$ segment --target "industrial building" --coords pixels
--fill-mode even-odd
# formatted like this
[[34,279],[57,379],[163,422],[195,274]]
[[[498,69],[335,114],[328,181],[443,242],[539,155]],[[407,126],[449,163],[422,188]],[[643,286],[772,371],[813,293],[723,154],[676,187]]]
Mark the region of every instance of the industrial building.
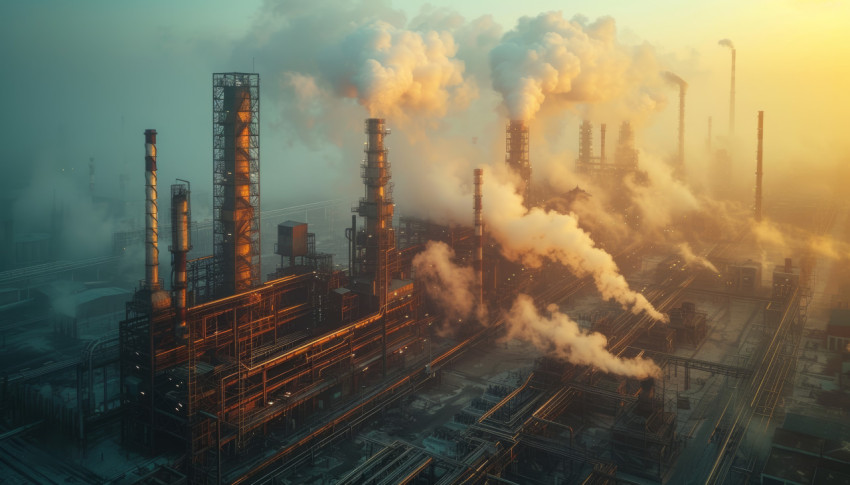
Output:
[[[192,183],[180,179],[165,191],[157,176],[157,130],[144,130],[145,207],[145,229],[115,236],[116,247],[143,240],[145,260],[132,294],[110,287],[63,289],[60,298],[75,307],[54,317],[56,332],[77,338],[114,313],[116,297],[124,302],[117,327],[68,351],[61,360],[3,375],[3,410],[17,426],[8,437],[15,440],[48,424],[86,450],[115,431],[121,448],[114,460],[128,468],[107,477],[81,465],[69,466],[68,476],[95,483],[417,483],[680,483],[692,473],[709,483],[791,483],[784,457],[793,455],[813,478],[834,471],[848,477],[846,453],[835,451],[839,438],[803,436],[789,410],[803,376],[797,365],[817,339],[837,353],[846,339],[846,308],[834,310],[827,341],[805,331],[817,262],[810,254],[794,255],[770,271],[748,258],[746,234],[722,234],[702,242],[703,255],[717,267],[710,271],[650,243],[602,241],[630,283],[670,321],[662,322],[597,297],[590,274],[574,275],[559,264],[525,265],[507,257],[484,223],[486,173],[480,167],[468,175],[473,189],[469,224],[449,225],[395,213],[387,119],[364,120],[365,145],[360,170],[364,193],[338,231],[348,244],[344,256],[319,249],[320,234],[307,220],[275,219],[276,241],[261,240],[260,179],[260,78],[256,73],[217,73],[212,76],[213,220],[202,234],[192,222]],[[519,293],[528,294],[540,309],[555,305],[588,331],[603,335],[609,353],[620,359],[650,358],[661,370],[656,376],[630,377],[571,362],[509,336],[507,311]],[[446,323],[446,311],[417,277],[414,261],[430,241],[444,242],[453,252],[453,263],[471,268],[473,300],[485,311]],[[606,156],[606,124],[600,126],[599,156],[593,156],[593,125],[587,120],[580,124],[576,171],[616,194],[627,178],[646,184],[630,121],[622,121],[613,158]],[[545,207],[549,198],[564,196],[532,185],[528,122],[511,119],[505,130],[505,160],[526,208]],[[50,289],[3,291],[0,314],[19,316],[30,298],[53,302]],[[73,273],[81,268],[69,266],[0,273],[0,285],[28,285],[40,272]],[[627,198],[613,198],[609,209],[636,229],[642,222]],[[762,116],[759,111],[755,218],[762,216]],[[809,228],[818,234],[831,230],[840,210],[833,206]],[[280,260],[273,272],[263,274],[261,246],[271,244]],[[684,124],[680,114],[678,168],[684,165]],[[9,464],[25,480],[42,480],[37,472]],[[772,444],[759,448],[760,432],[775,430]],[[170,211],[160,212],[161,193],[170,197]],[[120,255],[84,266],[112,265]],[[188,257],[198,245],[212,252]],[[334,265],[334,256],[342,256],[347,265]]]

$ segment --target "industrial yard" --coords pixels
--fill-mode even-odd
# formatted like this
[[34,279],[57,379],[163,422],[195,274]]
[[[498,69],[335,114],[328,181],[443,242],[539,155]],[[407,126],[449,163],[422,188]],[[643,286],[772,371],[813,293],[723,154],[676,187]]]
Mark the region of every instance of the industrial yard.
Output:
[[[206,130],[204,171],[168,152],[181,137],[169,120],[180,107],[159,114],[165,128],[127,123],[130,151],[120,149],[121,164],[88,162],[36,190],[50,204],[24,209],[33,196],[14,186],[5,192],[11,208],[0,219],[0,483],[195,484],[850,484],[850,206],[837,179],[815,184],[784,159],[788,134],[773,127],[769,109],[741,113],[741,96],[757,96],[736,87],[737,51],[731,40],[712,41],[724,57],[722,87],[689,78],[702,71],[641,45],[622,45],[611,17],[566,19],[560,11],[525,17],[489,42],[484,64],[466,58],[464,25],[428,32],[419,16],[407,28],[368,19],[344,21],[313,59],[286,70],[213,72],[207,81],[186,81],[212,111],[192,122]],[[707,117],[707,137],[691,126],[693,97],[701,117],[706,98],[723,126]],[[315,17],[289,6],[267,12],[311,25]],[[96,168],[117,172],[120,188],[97,184]],[[492,85],[468,87],[482,65],[489,66]],[[486,111],[465,99],[488,88]],[[606,78],[627,76],[615,95]],[[301,28],[294,21],[281,28],[284,36]],[[673,112],[656,126],[646,120]],[[587,72],[571,68],[567,53]]]

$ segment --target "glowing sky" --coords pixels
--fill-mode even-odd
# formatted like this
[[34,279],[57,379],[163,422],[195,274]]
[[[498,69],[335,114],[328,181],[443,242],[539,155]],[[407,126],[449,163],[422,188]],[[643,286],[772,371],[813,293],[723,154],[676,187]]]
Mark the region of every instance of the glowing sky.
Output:
[[[187,167],[186,171],[166,169],[165,178],[191,175],[200,188],[210,186],[209,84],[211,72],[257,70],[263,75],[264,94],[279,88],[278,73],[266,71],[270,60],[243,53],[250,42],[262,40],[271,20],[285,18],[287,9],[303,8],[303,1],[186,1],[118,2],[102,0],[76,2],[12,0],[0,6],[0,60],[5,69],[0,84],[6,103],[0,137],[6,150],[0,161],[8,173],[23,172],[33,165],[84,167],[90,155],[99,161],[100,188],[115,186],[113,172],[138,155],[142,128],[155,127],[163,133],[160,151]],[[817,166],[847,162],[850,147],[844,121],[850,106],[850,2],[808,0],[710,1],[575,1],[533,0],[510,2],[436,0],[427,5],[416,1],[392,2],[391,6],[413,19],[423,8],[453,8],[469,20],[489,13],[507,32],[521,15],[533,16],[548,10],[562,10],[567,18],[579,14],[591,19],[608,14],[615,19],[623,42],[652,44],[669,67],[689,82],[688,144],[701,144],[708,115],[714,117],[715,134],[726,133],[729,51],[717,45],[719,38],[731,38],[738,49],[737,127],[746,151],[753,151],[756,111],[766,110],[766,152],[780,167]],[[264,125],[264,173],[277,174],[269,163],[311,153],[284,137],[270,137],[280,126]],[[668,107],[657,119],[658,125],[674,126],[675,108]],[[282,18],[269,16],[271,9],[283,14]],[[371,0],[364,2],[373,7],[382,3]],[[15,185],[7,177],[3,187]]]

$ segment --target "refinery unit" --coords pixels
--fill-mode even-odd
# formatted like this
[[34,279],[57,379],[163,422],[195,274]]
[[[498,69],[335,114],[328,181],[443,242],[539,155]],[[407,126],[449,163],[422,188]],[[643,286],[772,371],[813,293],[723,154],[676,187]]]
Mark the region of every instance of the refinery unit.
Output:
[[[212,74],[212,220],[200,224],[192,218],[192,180],[164,184],[158,178],[157,138],[173,134],[142,127],[136,166],[145,173],[144,228],[114,233],[112,255],[74,263],[19,264],[0,273],[3,346],[12,348],[41,331],[38,305],[55,305],[52,295],[69,293],[44,279],[53,276],[74,287],[74,311],[50,316],[41,358],[18,363],[12,350],[3,360],[1,459],[13,483],[110,483],[117,484],[326,483],[488,484],[848,483],[850,472],[847,417],[848,286],[832,298],[829,324],[824,332],[806,326],[818,277],[818,257],[810,252],[760,255],[748,233],[721,230],[697,218],[670,222],[699,235],[690,258],[660,243],[605,237],[598,239],[630,285],[660,317],[599,295],[600,282],[592,270],[574,271],[554,259],[536,265],[510,256],[485,220],[490,173],[480,167],[467,174],[471,193],[467,223],[449,224],[395,212],[388,119],[369,117],[363,123],[362,198],[315,207],[342,208],[345,217],[307,222],[308,209],[260,211],[260,75],[229,72]],[[563,193],[532,182],[531,122],[514,118],[505,122],[505,162],[526,211],[570,212],[601,190],[614,195],[603,206],[634,230],[645,224],[625,188],[649,186],[631,120],[619,120],[613,150],[606,149],[607,125],[579,122],[577,158],[563,161],[593,184]],[[534,342],[516,326],[518,300],[522,299],[552,320],[570,317],[581,334],[599,333],[613,362],[653,362],[657,372],[621,372],[592,360],[572,361],[552,341]],[[752,117],[757,129],[752,218],[759,223],[766,213],[820,235],[847,232],[848,206],[826,201],[764,204],[764,111]],[[436,242],[450,249],[450,264],[468,269],[469,311],[448,309],[422,261]],[[685,81],[667,72],[679,91],[677,147],[671,166],[677,181],[689,176],[685,148]],[[118,272],[134,281],[133,289],[79,283],[115,279]],[[128,265],[123,254],[133,244],[143,249],[144,265]],[[735,51],[732,47],[730,132],[734,130]],[[838,359],[838,379],[832,388],[816,381],[832,379],[823,366]],[[49,236],[30,243],[30,252],[49,252]],[[42,466],[59,449],[69,457]]]

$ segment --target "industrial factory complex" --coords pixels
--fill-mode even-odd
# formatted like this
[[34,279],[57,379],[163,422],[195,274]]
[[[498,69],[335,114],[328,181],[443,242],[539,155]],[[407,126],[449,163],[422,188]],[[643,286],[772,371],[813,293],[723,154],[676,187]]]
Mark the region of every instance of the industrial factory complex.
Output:
[[[113,252],[94,259],[69,261],[50,257],[50,237],[16,237],[13,220],[4,220],[3,263],[0,274],[0,419],[0,483],[211,484],[265,483],[272,484],[650,484],[659,483],[850,484],[850,274],[846,266],[803,249],[782,253],[761,251],[750,231],[721,227],[698,215],[669,222],[691,236],[688,256],[665,242],[595,235],[595,251],[609,254],[622,277],[611,283],[582,262],[573,266],[556,257],[515,258],[487,218],[488,185],[498,177],[483,165],[465,175],[469,192],[466,224],[414,217],[395,209],[392,160],[406,157],[400,149],[390,153],[392,118],[368,117],[363,123],[364,146],[343,147],[360,167],[363,190],[361,199],[314,202],[293,208],[260,210],[260,189],[286,188],[287,180],[261,181],[260,75],[233,72],[212,74],[212,221],[192,220],[194,182],[158,180],[157,138],[178,136],[146,126],[133,128],[139,146],[130,163],[145,174],[145,186],[126,190],[145,197],[143,226],[113,234]],[[535,151],[529,140],[531,120],[505,120],[505,163],[527,214],[572,213],[600,188],[611,194],[603,209],[638,230],[646,217],[626,195],[628,187],[649,185],[631,120],[611,120],[611,125],[579,120],[565,135],[577,140],[577,157],[562,163],[594,184],[562,193],[532,180]],[[763,191],[764,112],[747,114],[757,151],[736,157],[754,168],[751,219],[770,218],[817,235],[846,241],[850,232],[847,201],[793,200]],[[451,290],[466,306],[459,311],[441,298],[450,282],[430,270],[434,248],[445,248],[451,267],[469,277]],[[670,165],[676,181],[688,179],[684,121],[686,82],[671,74],[679,89],[678,151]],[[553,325],[575,325],[576,339],[569,345],[523,321],[518,307],[539,313]],[[605,292],[620,282],[635,295],[628,303]],[[599,338],[609,366],[584,355]],[[730,129],[734,126],[734,48],[731,98]],[[643,362],[649,371],[621,370]]]

